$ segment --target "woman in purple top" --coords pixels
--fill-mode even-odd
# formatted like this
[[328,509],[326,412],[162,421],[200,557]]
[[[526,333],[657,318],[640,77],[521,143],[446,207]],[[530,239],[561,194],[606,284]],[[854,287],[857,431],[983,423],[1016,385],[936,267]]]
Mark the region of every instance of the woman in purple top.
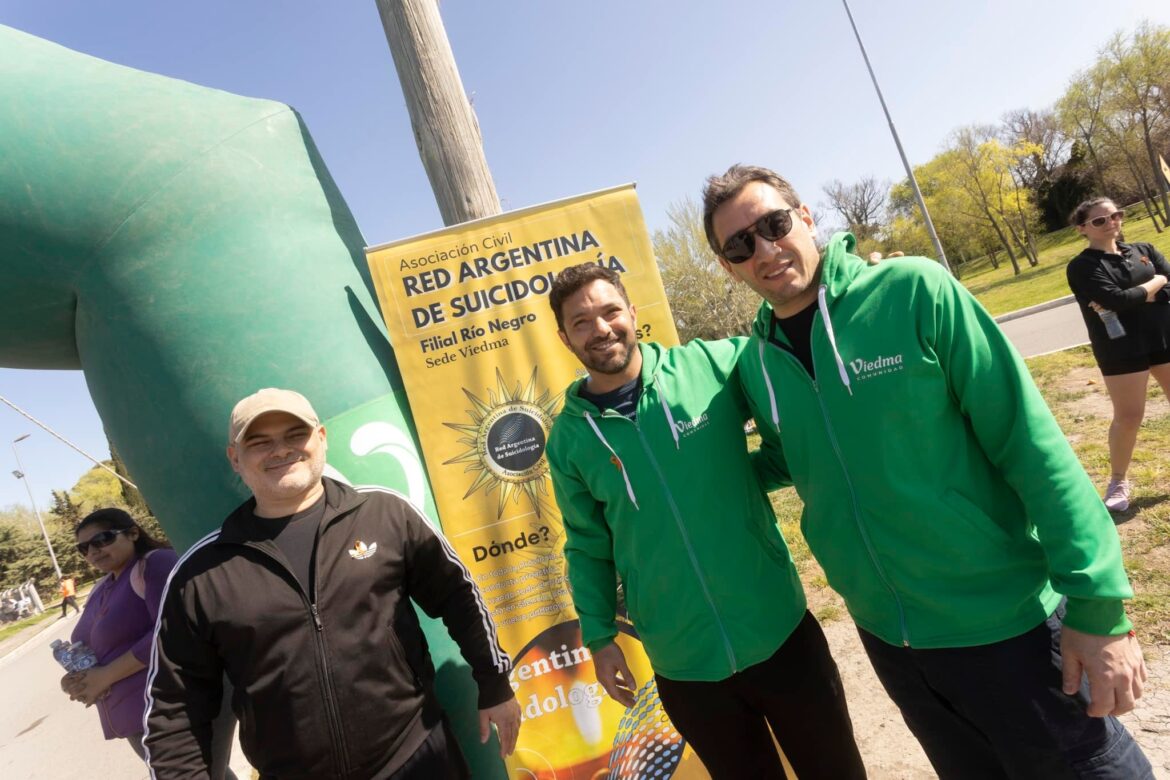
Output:
[[[68,673],[61,679],[61,687],[72,699],[96,706],[106,739],[125,738],[139,756],[145,756],[142,743],[147,671],[161,599],[170,573],[178,560],[174,551],[151,537],[123,510],[114,508],[99,509],[83,519],[76,529],[77,549],[88,562],[107,575],[92,589],[71,639],[85,643],[96,653],[97,665],[85,671]],[[235,775],[226,769],[234,723],[228,722],[224,739],[216,739],[217,766],[224,767],[224,778],[235,780]]]

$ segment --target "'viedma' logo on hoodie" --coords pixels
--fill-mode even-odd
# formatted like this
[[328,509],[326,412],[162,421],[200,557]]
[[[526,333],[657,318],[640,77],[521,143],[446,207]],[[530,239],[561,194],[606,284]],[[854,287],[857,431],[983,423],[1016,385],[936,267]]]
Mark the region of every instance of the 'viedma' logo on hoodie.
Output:
[[849,366],[855,378],[860,381],[903,370],[903,358],[901,354],[891,356],[884,356],[878,355],[874,360],[856,359],[850,361]]
[[709,421],[709,414],[705,412],[700,416],[692,420],[675,422],[674,425],[680,437],[685,437],[706,426]]

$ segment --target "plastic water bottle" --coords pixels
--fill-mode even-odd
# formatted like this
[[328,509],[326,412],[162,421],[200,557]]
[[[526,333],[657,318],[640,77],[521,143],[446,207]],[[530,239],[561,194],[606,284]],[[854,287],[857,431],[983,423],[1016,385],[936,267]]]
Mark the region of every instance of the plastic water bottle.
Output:
[[69,651],[71,666],[70,671],[83,671],[91,668],[97,664],[97,658],[95,652],[82,642],[75,642],[70,646]]
[[1110,339],[1118,339],[1126,336],[1126,331],[1115,312],[1107,309],[1101,309],[1097,311],[1106,329],[1107,334]]
[[51,644],[51,651],[54,658],[60,665],[68,671],[71,671],[70,667],[71,661],[69,657],[69,643],[61,639],[56,639]]
[[91,668],[97,664],[97,660],[95,652],[82,642],[69,643],[59,639],[51,643],[51,650],[54,657],[63,668],[70,672],[81,671]]

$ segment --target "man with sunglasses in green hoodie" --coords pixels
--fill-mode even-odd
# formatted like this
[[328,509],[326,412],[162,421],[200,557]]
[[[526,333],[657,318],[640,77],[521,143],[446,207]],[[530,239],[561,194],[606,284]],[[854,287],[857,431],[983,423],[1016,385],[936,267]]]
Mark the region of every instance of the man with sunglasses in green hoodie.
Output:
[[820,627],[807,609],[802,586],[767,499],[749,459],[743,429],[748,407],[731,377],[746,338],[669,348],[636,341],[636,312],[617,273],[588,262],[559,272],[549,296],[561,340],[583,364],[589,376],[572,383],[550,434],[547,449],[555,493],[565,526],[568,574],[585,644],[591,651],[598,679],[611,697],[630,708],[642,693],[615,639],[619,631],[617,589],[620,576],[627,611],[649,657],[664,710],[715,780],[780,780],[786,776],[772,739],[773,732],[801,780],[865,778],[838,672]]
[[818,251],[813,217],[789,183],[769,169],[737,165],[708,180],[703,199],[706,236],[725,270],[764,299],[737,371],[764,442],[756,461],[769,488],[794,484],[805,505],[801,529],[832,586],[844,597],[876,672],[941,778],[1152,778],[1150,763],[1115,716],[1130,710],[1141,693],[1146,670],[1122,602],[1132,597],[1113,522],[1014,349],[982,307],[936,263],[918,257],[870,266],[854,254],[854,237],[839,233]]

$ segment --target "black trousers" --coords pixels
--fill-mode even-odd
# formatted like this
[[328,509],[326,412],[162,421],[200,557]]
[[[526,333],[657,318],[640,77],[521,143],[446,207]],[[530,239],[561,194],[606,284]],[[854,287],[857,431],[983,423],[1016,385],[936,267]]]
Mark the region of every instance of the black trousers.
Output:
[[433,728],[427,738],[403,765],[393,772],[388,780],[465,780],[470,777],[470,772],[445,715],[439,723]]
[[67,607],[72,606],[76,613],[80,613],[80,609],[74,596],[65,596],[62,601],[62,617],[67,616]]
[[1087,715],[1088,693],[1087,682],[1074,697],[1063,693],[1059,644],[1063,609],[1024,635],[977,647],[921,650],[890,645],[859,628],[863,644],[879,678],[942,780],[995,780],[1003,777],[1024,780],[1091,778],[1098,780],[1140,780],[1153,777],[1150,763],[1124,727],[1114,717],[1094,718]]
[[659,697],[674,726],[702,760],[713,780],[780,780],[787,777],[771,738],[773,733],[800,780],[849,780],[867,776],[856,743],[839,674],[821,628],[808,611],[796,629],[771,658],[717,682],[673,681],[656,675]]

